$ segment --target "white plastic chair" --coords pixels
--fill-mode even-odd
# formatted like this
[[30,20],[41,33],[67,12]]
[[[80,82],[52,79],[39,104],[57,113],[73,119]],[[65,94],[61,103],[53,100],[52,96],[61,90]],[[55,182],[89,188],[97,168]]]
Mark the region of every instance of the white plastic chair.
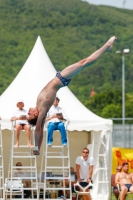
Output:
[[[90,192],[91,188],[90,190],[89,187],[94,185],[90,182],[91,183],[87,183],[89,184],[85,187],[82,187],[79,182],[78,182],[74,184],[74,191],[76,192],[77,196],[76,200],[77,199],[78,200],[78,196],[81,195],[90,195],[91,197]],[[76,190],[77,185],[82,191],[80,191]],[[88,192],[87,189],[89,189],[89,190]],[[87,181],[82,181],[85,182]]]
[[5,199],[5,200],[7,199],[7,195],[12,195],[10,196],[14,195],[18,195],[20,194],[23,200],[24,196],[24,190],[22,180],[19,178],[11,178],[13,179],[6,178],[5,181],[4,188],[3,193],[4,191],[4,195],[3,195]]

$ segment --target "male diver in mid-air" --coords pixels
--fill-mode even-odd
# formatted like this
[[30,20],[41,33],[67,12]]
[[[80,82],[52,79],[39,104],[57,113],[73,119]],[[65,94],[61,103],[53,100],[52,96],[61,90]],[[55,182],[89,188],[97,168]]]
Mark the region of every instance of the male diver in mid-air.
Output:
[[117,39],[115,38],[117,37],[113,36],[99,49],[86,58],[78,62],[67,67],[63,70],[61,72],[57,72],[56,76],[44,87],[40,93],[37,98],[36,107],[34,108],[30,108],[28,113],[29,117],[28,121],[32,126],[36,125],[35,132],[35,146],[33,152],[34,155],[39,155],[40,153],[40,149],[43,137],[43,129],[47,113],[55,100],[57,91],[61,88],[68,85],[70,82],[72,77],[79,73],[81,71],[85,68],[89,66],[99,59],[103,53],[104,53],[111,50],[114,42]]

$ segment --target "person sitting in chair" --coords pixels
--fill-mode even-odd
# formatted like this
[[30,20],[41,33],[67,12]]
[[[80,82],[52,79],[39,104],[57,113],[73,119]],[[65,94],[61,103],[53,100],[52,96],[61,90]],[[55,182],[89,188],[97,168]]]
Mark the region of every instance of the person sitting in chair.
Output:
[[120,200],[124,200],[127,192],[129,192],[133,193],[133,174],[128,172],[129,171],[129,167],[127,162],[124,162],[122,165],[122,172],[117,173],[115,178],[115,182],[116,186],[118,183],[120,187]]
[[115,179],[117,173],[120,172],[121,172],[122,168],[121,166],[117,166],[116,169],[116,174],[113,174],[112,173],[111,180],[111,185],[113,188],[113,192],[116,198],[117,200],[119,196],[119,194],[118,188],[115,183]]
[[17,162],[16,165],[16,169],[13,173],[13,177],[23,177],[24,176],[24,172],[22,168],[22,163],[21,162]]
[[[17,162],[16,165],[16,169],[13,173],[13,177],[17,177],[21,178],[25,176],[25,172],[22,168],[22,163],[21,162]],[[31,191],[29,190],[24,190],[24,198],[29,198],[31,194]],[[30,185],[29,181],[24,181],[23,180],[24,188],[29,188],[30,186]],[[22,198],[21,195],[15,195],[15,198]]]
[[48,140],[47,142],[48,146],[52,146],[51,145],[53,141],[53,131],[55,130],[59,130],[61,135],[61,141],[63,146],[66,146],[67,144],[66,132],[64,124],[64,120],[65,122],[67,118],[65,111],[62,108],[58,106],[60,99],[57,97],[56,97],[54,102],[52,106],[47,114],[46,120],[48,123]]
[[15,129],[16,139],[16,144],[13,146],[16,148],[20,147],[19,146],[19,140],[20,132],[21,130],[25,130],[27,135],[27,145],[31,148],[33,148],[33,144],[32,146],[30,142],[31,134],[31,128],[27,121],[28,117],[27,111],[24,108],[23,110],[24,104],[23,100],[18,100],[16,105],[18,108],[18,110],[14,112],[13,118],[12,116],[11,119],[12,122],[15,121],[15,126],[14,124]]

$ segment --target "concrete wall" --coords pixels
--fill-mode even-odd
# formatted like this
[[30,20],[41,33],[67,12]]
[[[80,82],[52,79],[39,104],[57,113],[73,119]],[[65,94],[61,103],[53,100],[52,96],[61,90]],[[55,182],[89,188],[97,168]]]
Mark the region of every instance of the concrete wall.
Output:
[[[77,156],[81,155],[82,149],[87,146],[90,142],[91,144],[91,133],[89,132],[84,131],[80,132],[76,131],[71,131],[73,132],[68,132],[69,141],[70,157],[70,165],[75,168],[75,160]],[[5,178],[7,177],[8,173],[9,162],[11,145],[12,134],[11,131],[7,130],[3,130],[2,133],[3,143],[4,169]],[[60,145],[61,144],[60,139],[60,133],[56,131],[55,133],[54,131],[54,140],[53,145],[56,144]],[[26,134],[25,132],[21,132],[20,137],[20,145],[22,144],[26,145]],[[40,168],[42,157],[43,144],[41,150],[41,155],[39,156],[37,156],[37,163],[38,173],[40,170]],[[16,162],[15,163],[19,161],[22,162],[23,165],[27,165],[28,164],[26,160],[26,159],[21,160],[19,159],[14,161]],[[45,132],[44,134],[44,142],[45,140]],[[23,149],[23,151],[27,151],[26,149]],[[53,161],[56,162],[56,160]]]

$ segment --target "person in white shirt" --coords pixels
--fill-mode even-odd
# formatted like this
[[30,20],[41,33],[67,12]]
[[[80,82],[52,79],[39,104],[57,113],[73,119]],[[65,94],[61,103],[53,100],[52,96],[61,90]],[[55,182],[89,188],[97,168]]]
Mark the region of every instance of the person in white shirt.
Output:
[[[17,177],[22,179],[23,180],[23,184],[24,188],[27,188],[25,189],[24,190],[24,198],[29,198],[31,194],[31,191],[26,189],[29,188],[30,188],[30,184],[29,181],[25,180],[26,174],[25,175],[26,170],[23,170],[22,166],[23,167],[21,162],[17,162],[16,165],[16,170],[13,171],[13,178]],[[21,195],[15,195],[15,198],[21,198]]]
[[32,146],[30,142],[31,134],[31,128],[27,121],[28,117],[27,111],[24,108],[23,110],[24,104],[23,100],[18,100],[17,104],[16,105],[18,108],[18,110],[14,112],[13,117],[11,117],[11,120],[12,122],[15,121],[15,126],[14,124],[15,129],[16,139],[16,144],[13,146],[16,148],[18,148],[19,144],[19,140],[20,132],[21,130],[25,130],[27,135],[27,145],[31,148],[33,148],[33,144]]
[[[21,169],[22,165],[22,163],[20,162],[18,162],[16,163],[16,169],[13,173],[13,177],[23,177],[24,176],[24,172],[22,168]],[[21,167],[20,168],[18,168],[17,167]]]
[[[85,147],[82,151],[82,156],[78,156],[76,159],[76,167],[77,181],[79,181],[81,186],[84,187],[85,187],[90,183],[88,182],[92,182],[92,177],[94,165],[94,158],[89,156],[89,150],[86,148]],[[88,200],[90,199],[88,195],[85,195],[85,199]],[[90,188],[91,190],[91,185]]]
[[60,99],[57,97],[56,97],[54,102],[49,111],[47,114],[46,120],[48,123],[48,139],[47,143],[50,147],[53,141],[53,131],[55,130],[59,130],[61,135],[61,141],[63,146],[66,146],[67,144],[66,132],[64,124],[64,122],[67,118],[67,116],[65,112],[62,108],[58,106]]

